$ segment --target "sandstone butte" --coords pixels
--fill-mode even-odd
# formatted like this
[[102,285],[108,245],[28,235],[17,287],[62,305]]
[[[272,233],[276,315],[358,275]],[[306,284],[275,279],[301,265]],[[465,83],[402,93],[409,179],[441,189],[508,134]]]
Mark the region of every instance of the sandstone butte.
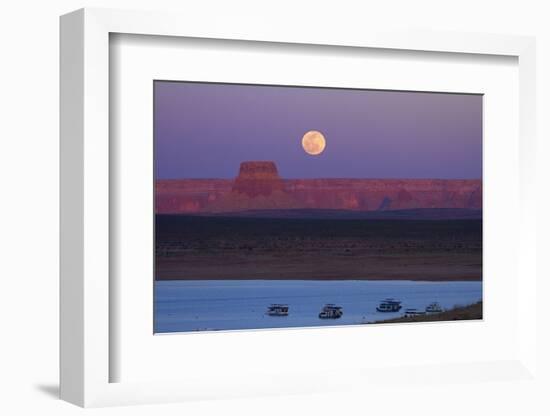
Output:
[[192,179],[160,180],[156,181],[156,212],[160,214],[186,214],[236,212],[249,210],[274,209],[320,209],[364,211],[381,211],[430,208],[477,209],[482,208],[482,185],[480,179],[356,179],[350,178],[284,179],[279,175],[276,164],[271,161],[250,161],[241,163],[238,175],[235,179]]

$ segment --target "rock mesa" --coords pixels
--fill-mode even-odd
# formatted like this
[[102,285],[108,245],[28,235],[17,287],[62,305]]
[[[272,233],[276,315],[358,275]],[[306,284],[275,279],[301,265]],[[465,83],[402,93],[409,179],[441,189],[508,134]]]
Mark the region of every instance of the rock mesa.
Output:
[[351,178],[285,179],[280,177],[276,164],[271,161],[249,161],[241,163],[239,172],[235,179],[198,179],[160,180],[156,182],[156,213],[214,213],[266,209],[325,209],[367,211],[380,211],[410,209],[437,208],[482,209],[482,184],[480,179],[463,180],[427,179],[355,179]]

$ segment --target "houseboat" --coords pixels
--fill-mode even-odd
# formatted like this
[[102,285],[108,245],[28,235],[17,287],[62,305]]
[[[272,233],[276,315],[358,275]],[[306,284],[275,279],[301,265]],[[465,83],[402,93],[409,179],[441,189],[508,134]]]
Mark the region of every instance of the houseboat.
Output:
[[320,319],[338,319],[342,317],[343,313],[342,307],[332,304],[325,304],[318,316],[319,316]]
[[271,304],[268,308],[266,312],[267,315],[272,316],[288,316],[289,310],[289,308],[287,304]]
[[402,307],[401,305],[401,301],[391,298],[386,298],[380,302],[376,309],[379,312],[396,312],[400,311]]
[[424,311],[419,311],[418,309],[414,308],[407,308],[405,311],[404,316],[407,317],[413,317],[425,315],[427,313]]
[[425,308],[426,313],[440,313],[444,311],[438,302],[432,302]]

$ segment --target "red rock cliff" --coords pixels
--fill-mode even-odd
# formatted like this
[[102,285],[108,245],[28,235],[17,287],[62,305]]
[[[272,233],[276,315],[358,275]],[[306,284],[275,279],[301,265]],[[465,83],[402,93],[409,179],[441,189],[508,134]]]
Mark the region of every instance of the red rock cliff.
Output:
[[181,213],[226,212],[263,209],[294,209],[298,208],[319,209],[339,209],[363,211],[370,211],[427,208],[457,208],[480,209],[482,205],[482,180],[401,179],[280,179],[275,163],[267,161],[242,162],[238,175],[235,180],[223,179],[200,179],[162,180],[156,182],[156,213]]

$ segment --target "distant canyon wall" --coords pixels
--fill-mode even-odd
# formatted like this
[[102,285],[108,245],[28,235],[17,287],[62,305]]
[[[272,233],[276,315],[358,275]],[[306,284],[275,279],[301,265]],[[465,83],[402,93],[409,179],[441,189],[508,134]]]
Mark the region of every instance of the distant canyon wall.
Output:
[[367,211],[379,211],[427,208],[449,208],[482,209],[482,180],[404,179],[283,179],[279,176],[276,165],[269,161],[242,162],[236,179],[198,179],[160,180],[156,182],[156,213],[168,214],[218,213],[267,209],[325,209]]

